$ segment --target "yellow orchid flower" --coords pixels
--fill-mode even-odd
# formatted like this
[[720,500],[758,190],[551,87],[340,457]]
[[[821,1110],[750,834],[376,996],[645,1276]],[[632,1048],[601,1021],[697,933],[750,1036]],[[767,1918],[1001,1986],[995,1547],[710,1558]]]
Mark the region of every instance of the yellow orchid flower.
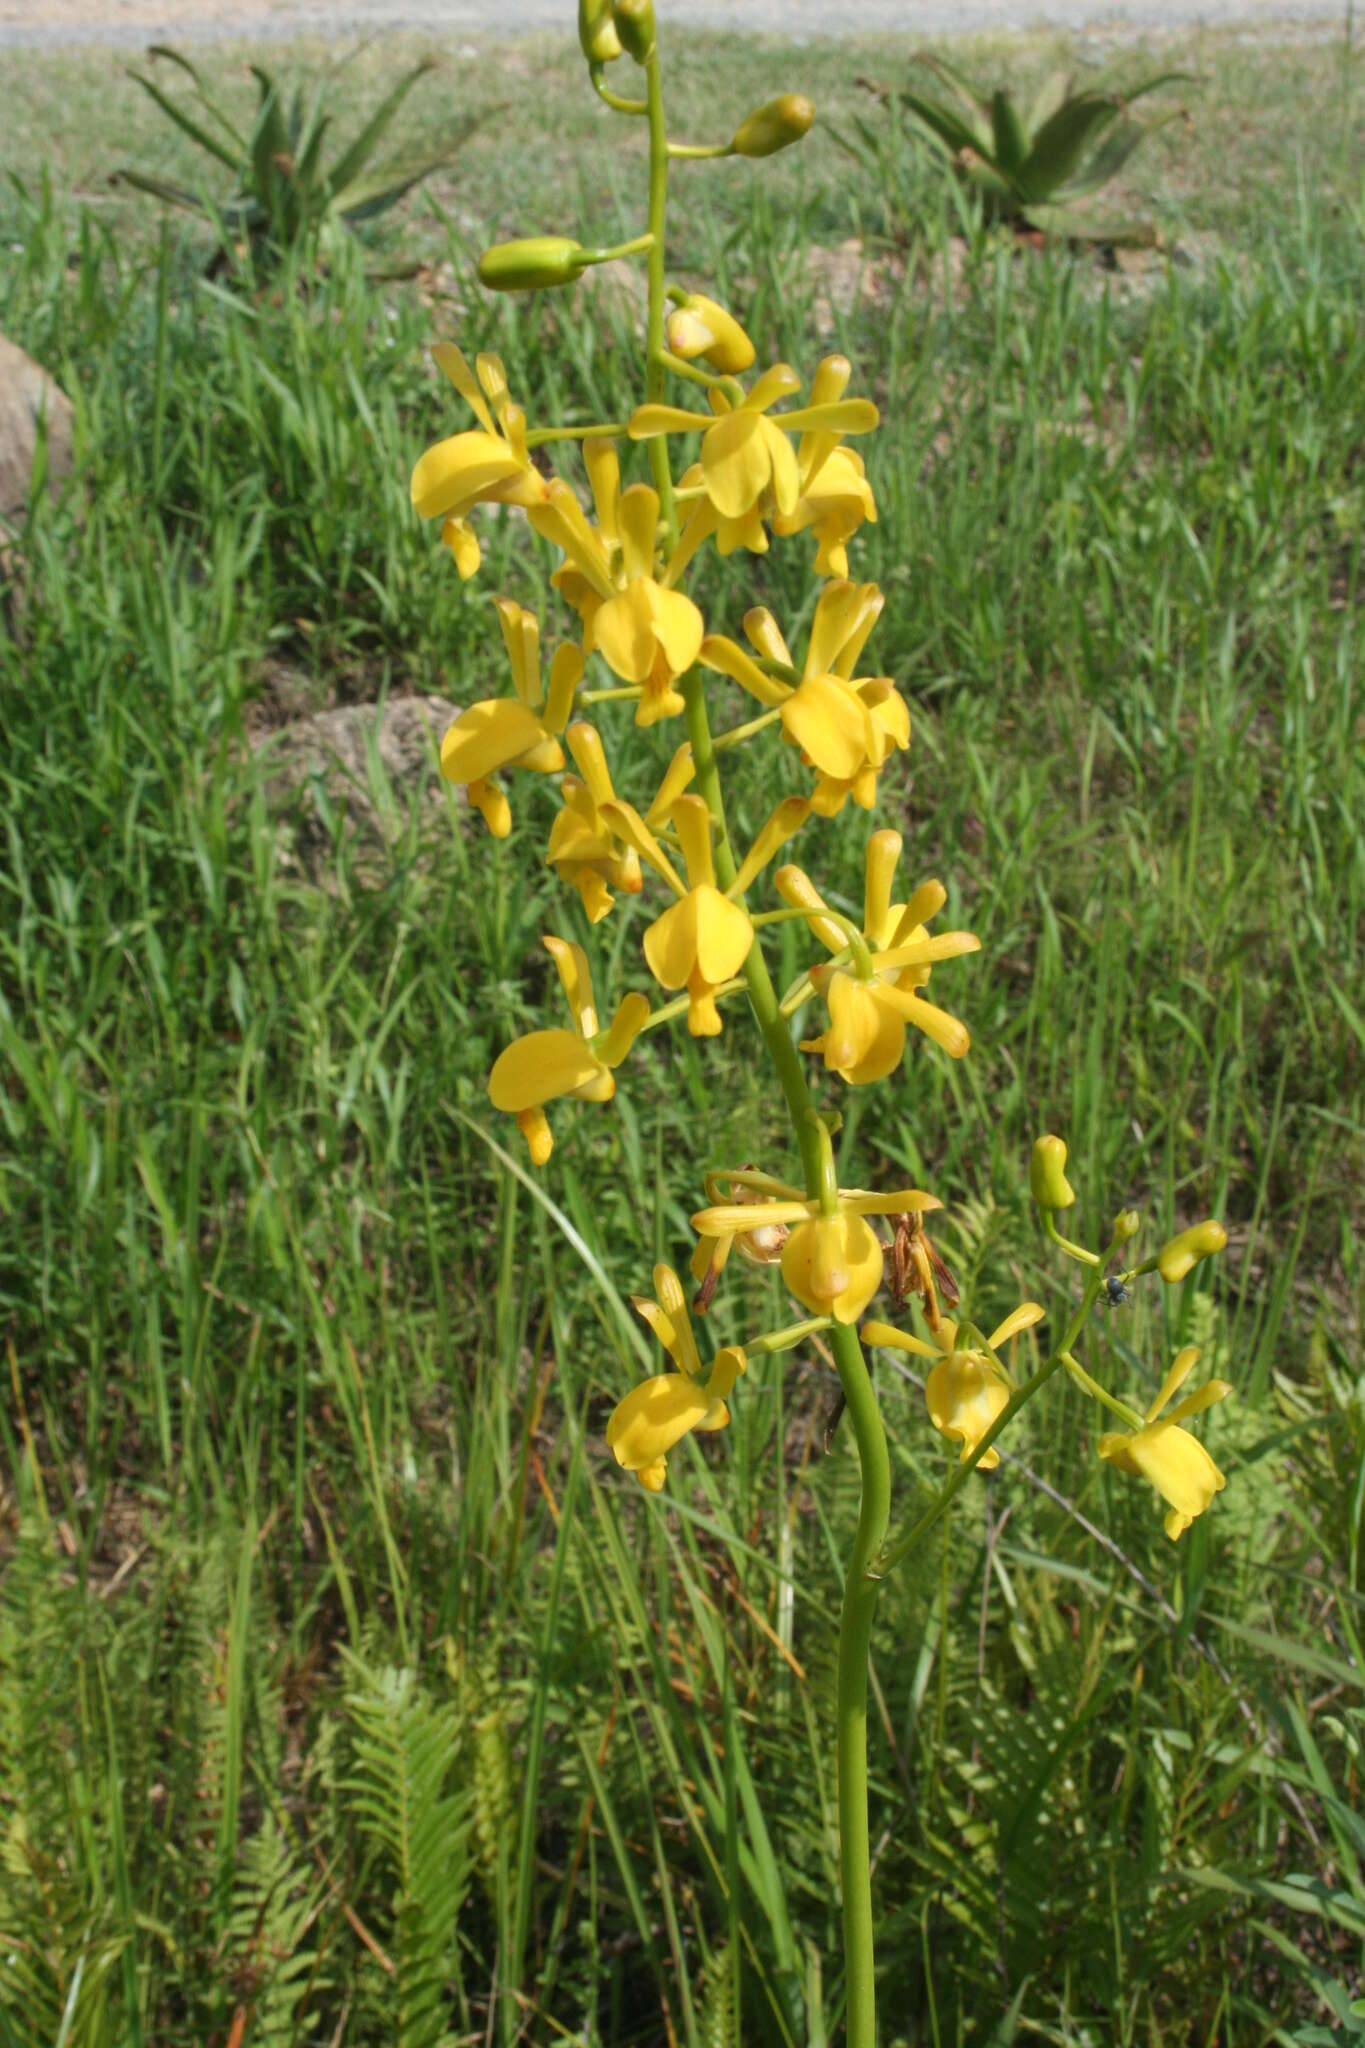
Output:
[[[875,1082],[892,1072],[904,1057],[907,1024],[913,1024],[955,1058],[965,1055],[971,1041],[964,1025],[915,993],[928,981],[931,963],[980,949],[978,940],[968,932],[947,932],[930,939],[925,926],[945,902],[946,893],[936,880],[923,884],[905,904],[891,902],[892,879],[902,846],[900,834],[885,829],[872,834],[867,847],[864,923],[852,946],[853,958],[848,967],[832,963],[812,970],[809,979],[826,1000],[831,1026],[821,1037],[802,1042],[801,1050],[821,1054],[827,1068],[855,1086]],[[775,885],[786,904],[806,911],[809,928],[831,952],[844,953],[850,949],[850,921],[837,919],[802,869],[789,864],[776,872]]]
[[727,1346],[719,1350],[705,1380],[680,1281],[673,1269],[662,1262],[653,1269],[657,1301],[635,1296],[633,1303],[680,1370],[656,1376],[633,1388],[617,1405],[608,1422],[605,1438],[619,1465],[636,1476],[648,1490],[659,1491],[666,1481],[667,1454],[692,1430],[714,1431],[725,1427],[731,1418],[726,1400],[748,1365],[743,1347]]
[[688,1029],[694,1035],[718,1035],[722,1027],[715,1001],[715,990],[740,972],[755,931],[744,908],[716,888],[711,843],[711,817],[703,798],[684,794],[673,803],[670,816],[683,848],[688,887],[679,891],[679,900],[647,929],[643,943],[648,968],[664,989],[688,989]]
[[[733,1249],[753,1263],[767,1265],[779,1260],[789,1233],[786,1226],[756,1218],[746,1228],[699,1235],[689,1266],[699,1287],[692,1304],[695,1313],[706,1313]],[[728,1191],[730,1205],[752,1209],[765,1203],[765,1192],[791,1193],[784,1184],[749,1167],[734,1173],[705,1173],[704,1183],[709,1203],[719,1205]]]
[[803,672],[795,683],[787,683],[780,672],[795,674],[792,656],[772,614],[760,606],[745,615],[745,632],[768,670],[731,639],[713,634],[703,641],[700,656],[703,664],[731,677],[766,706],[779,708],[784,733],[818,774],[811,807],[821,816],[836,816],[850,795],[859,806],[870,809],[876,800],[876,776],[892,752],[909,745],[910,713],[889,677],[855,679],[852,672],[885,601],[875,584],[859,585],[842,580],[825,585],[816,605]]
[[608,885],[634,895],[643,887],[638,853],[613,834],[600,808],[616,798],[600,737],[590,724],[580,720],[569,727],[565,739],[583,780],[566,775],[560,788],[564,806],[552,824],[546,863],[554,867],[561,881],[577,888],[590,922],[597,923],[608,914],[614,901]]
[[[1042,1321],[1046,1312],[1036,1302],[1024,1302],[1007,1316],[980,1346],[959,1345],[960,1324],[944,1317],[930,1341],[874,1320],[864,1325],[861,1334],[864,1344],[905,1351],[934,1363],[925,1384],[926,1403],[932,1424],[944,1436],[962,1440],[962,1461],[966,1462],[1007,1404],[1013,1387],[1009,1375],[996,1353],[1017,1333]],[[991,1445],[978,1460],[979,1470],[993,1470],[999,1463],[999,1452]]]
[[446,731],[441,744],[441,772],[446,779],[465,788],[494,836],[506,838],[511,826],[511,807],[501,786],[487,779],[496,771],[514,766],[550,774],[564,767],[564,756],[557,737],[564,729],[583,670],[583,651],[571,643],[559,647],[551,661],[548,695],[542,683],[539,648],[539,624],[534,615],[510,599],[501,596],[495,601],[515,689],[514,697],[481,701],[466,708]]
[[780,1255],[784,1283],[796,1299],[817,1314],[830,1315],[839,1323],[853,1323],[861,1315],[882,1281],[884,1247],[866,1221],[868,1215],[922,1214],[942,1206],[936,1198],[915,1188],[880,1194],[858,1189],[838,1189],[836,1214],[826,1216],[818,1199],[807,1199],[799,1188],[747,1172],[729,1178],[773,1197],[754,1206],[752,1196],[700,1210],[690,1220],[704,1241],[720,1242],[730,1235],[753,1232],[756,1226],[787,1231]]
[[[584,780],[566,775],[561,785],[563,808],[552,826],[547,856],[561,880],[577,888],[590,922],[597,923],[608,914],[614,902],[608,884],[634,895],[643,886],[639,856],[634,846],[621,838],[603,813],[603,806],[617,801],[600,736],[587,721],[578,721],[568,729],[566,740]],[[667,819],[672,802],[687,788],[695,773],[690,744],[685,742],[676,751],[644,822],[651,826]]]
[[649,969],[665,990],[688,990],[688,1029],[695,1036],[715,1036],[723,1029],[715,998],[719,990],[739,973],[753,941],[754,927],[738,899],[778,849],[809,817],[809,804],[797,797],[780,802],[761,829],[728,890],[717,889],[711,843],[712,818],[703,798],[682,794],[670,804],[669,815],[683,851],[687,880],[685,884],[647,823],[631,806],[617,800],[601,808],[610,827],[660,874],[679,900],[646,930],[642,944]]
[[454,342],[439,342],[431,349],[434,359],[475,413],[480,428],[446,438],[426,451],[415,466],[411,481],[411,501],[420,518],[443,518],[442,538],[452,551],[461,578],[467,580],[477,572],[481,558],[479,543],[467,516],[477,502],[497,502],[528,507],[544,499],[547,485],[529,458],[523,412],[510,398],[504,366],[498,355],[482,354],[477,359],[477,378]]
[[703,431],[701,451],[702,482],[708,502],[721,519],[738,520],[756,508],[785,517],[794,516],[802,494],[802,469],[788,435],[799,429],[841,436],[870,432],[878,423],[877,409],[869,400],[833,398],[769,418],[770,408],[800,389],[800,381],[790,366],[779,362],[762,373],[748,393],[735,405],[718,386],[708,393],[713,419],[665,404],[648,403],[636,408],[628,425],[634,441],[662,434]]
[[603,437],[590,437],[583,447],[598,518],[594,530],[569,487],[557,479],[547,487],[545,501],[529,510],[531,525],[566,555],[565,564],[550,578],[583,620],[585,652],[600,652],[613,672],[626,682],[642,686],[635,721],[643,726],[684,710],[683,699],[673,684],[695,662],[705,631],[701,612],[689,597],[672,587],[676,577],[671,569],[660,579],[654,575],[660,504],[657,492],[643,483],[620,491],[619,463],[613,445]]
[[1215,1494],[1226,1486],[1226,1479],[1202,1443],[1179,1425],[1187,1418],[1225,1399],[1234,1390],[1230,1383],[1215,1377],[1186,1397],[1165,1417],[1160,1414],[1191,1372],[1200,1355],[1197,1347],[1185,1347],[1178,1353],[1139,1429],[1106,1433],[1098,1444],[1099,1455],[1122,1470],[1145,1477],[1169,1506],[1163,1522],[1167,1536],[1174,1542],[1210,1504]]
[[649,1001],[640,993],[628,993],[619,1004],[610,1027],[599,1032],[590,968],[582,947],[549,934],[542,940],[555,962],[570,1008],[574,1029],[551,1028],[534,1031],[514,1041],[497,1057],[489,1077],[488,1091],[495,1108],[514,1115],[536,1166],[544,1165],[552,1153],[553,1139],[543,1105],[564,1095],[596,1102],[609,1101],[616,1091],[613,1071],[625,1058],[649,1015]]
[[791,515],[773,514],[772,531],[780,537],[788,537],[810,528],[818,541],[814,568],[819,575],[846,579],[850,571],[847,545],[865,521],[874,523],[877,517],[876,503],[862,457],[852,448],[833,451],[810,483],[805,485]]
[[[771,524],[774,533],[784,538],[809,528],[815,531],[817,546],[815,566],[818,575],[846,578],[848,574],[847,544],[864,521],[876,522],[876,505],[860,454],[842,446],[840,434],[809,428],[802,436],[797,452],[801,494],[791,513],[774,512]],[[820,363],[811,391],[811,405],[831,404],[841,398],[853,371],[847,358],[836,354]]]

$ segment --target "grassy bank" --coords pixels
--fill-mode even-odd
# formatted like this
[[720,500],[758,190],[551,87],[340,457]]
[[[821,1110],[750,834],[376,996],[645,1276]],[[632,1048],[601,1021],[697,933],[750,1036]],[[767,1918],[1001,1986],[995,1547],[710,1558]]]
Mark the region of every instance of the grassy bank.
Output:
[[[856,1466],[821,1348],[754,1363],[731,1429],[647,1501],[605,1457],[602,1421],[652,1352],[622,1299],[686,1249],[703,1166],[786,1161],[743,1023],[710,1046],[653,1033],[609,1108],[561,1108],[552,1165],[534,1181],[483,1089],[493,1053],[547,1008],[542,930],[586,935],[603,988],[640,984],[638,904],[588,935],[539,859],[553,793],[519,784],[513,839],[494,845],[426,766],[395,779],[372,744],[351,772],[279,773],[292,735],[315,711],[430,692],[460,704],[504,687],[491,591],[532,602],[545,566],[523,525],[494,518],[480,581],[462,587],[407,504],[414,455],[462,421],[422,352],[437,331],[501,351],[526,412],[617,415],[631,400],[631,299],[608,286],[537,304],[480,301],[467,254],[494,233],[628,217],[569,53],[526,46],[458,72],[441,105],[576,90],[553,154],[479,138],[464,176],[410,202],[385,241],[255,297],[202,280],[204,247],[99,186],[120,145],[144,163],[163,138],[102,60],[24,61],[18,180],[4,195],[0,327],[55,371],[77,404],[78,483],[22,535],[1,646],[0,1313],[7,1351],[0,1604],[0,2039],[7,2043],[731,2041],[834,2041],[840,2012],[832,1760],[833,1578],[856,1512]],[[1365,501],[1359,113],[1339,51],[1205,42],[1196,128],[1158,137],[1127,190],[1186,252],[1132,278],[1068,254],[962,241],[930,166],[898,151],[896,191],[823,138],[770,180],[722,168],[683,220],[684,252],[749,314],[761,349],[803,366],[840,345],[887,420],[868,453],[879,509],[855,564],[888,591],[876,652],[912,703],[913,748],[883,774],[881,811],[983,952],[941,972],[941,998],[972,1025],[967,1063],[917,1055],[842,1136],[867,1185],[927,1184],[947,1205],[941,1243],[982,1322],[1028,1293],[1057,1310],[1068,1283],[1038,1239],[1020,1179],[1037,1130],[1066,1132],[1086,1229],[1137,1203],[1151,1234],[1216,1211],[1232,1238],[1221,1268],[1104,1319],[1091,1365],[1145,1400],[1179,1342],[1238,1389],[1207,1432],[1230,1486],[1176,1549],[1146,1494],[1096,1460],[1093,1413],[1070,1386],[1025,1415],[999,1477],[972,1487],[925,1567],[887,1582],[875,1634],[874,1873],[887,2042],[1316,2043],[1358,2024],[1365,1876],[1360,1820],[1361,1188],[1365,1162],[1361,638]],[[678,91],[727,116],[787,82],[871,118],[850,80],[897,51],[767,51],[697,40]],[[943,1469],[918,1388],[881,1362],[900,1521]],[[731,629],[751,602],[797,627],[806,584],[792,549],[726,563],[708,605]],[[738,836],[797,778],[788,762],[751,749]],[[752,1273],[716,1306],[722,1338],[773,1317],[778,1293]],[[621,717],[609,739],[638,786],[676,740]],[[851,820],[824,880],[853,900],[865,835]],[[343,86],[365,100],[404,53],[374,49]],[[409,284],[369,284],[364,267],[402,251],[424,267]],[[850,284],[803,254],[860,239]],[[804,957],[789,925],[771,948],[783,979]]]

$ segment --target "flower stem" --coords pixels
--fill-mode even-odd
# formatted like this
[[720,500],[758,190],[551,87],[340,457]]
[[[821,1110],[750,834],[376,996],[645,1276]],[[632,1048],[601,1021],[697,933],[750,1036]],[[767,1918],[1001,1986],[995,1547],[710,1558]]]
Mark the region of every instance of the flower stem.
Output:
[[1132,1406],[1113,1395],[1087,1371],[1068,1349],[1061,1353],[1061,1360],[1070,1375],[1087,1393],[1113,1412],[1132,1430],[1143,1428],[1144,1418]]
[[[843,1591],[838,1654],[837,1753],[841,1885],[844,1929],[847,2048],[875,2048],[875,1987],[867,1787],[867,1701],[870,1637],[879,1584],[871,1568],[887,1536],[890,1496],[889,1456],[879,1408],[855,1327],[837,1324],[829,1333],[861,1464],[861,1495],[858,1522]],[[757,934],[743,966],[751,1004],[781,1084],[801,1152],[807,1194],[818,1200],[823,1182],[822,1132],[788,1023],[781,1012]],[[722,889],[732,884],[736,870],[727,832],[718,766],[710,729],[701,674],[694,669],[681,683],[696,773],[695,786],[719,827],[713,860]]]
[[[890,1461],[878,1406],[855,1327],[839,1324],[829,1333],[860,1457],[862,1487],[858,1522],[843,1593],[838,1658],[837,1724],[840,1861],[845,1956],[846,2048],[875,2048],[875,1984],[867,1788],[867,1698],[870,1636],[878,1585],[870,1569],[885,1540],[889,1517]],[[743,966],[750,1002],[780,1082],[801,1153],[807,1194],[818,1200],[822,1182],[821,1130],[791,1030],[780,1009],[757,932]],[[657,401],[664,389],[665,229],[668,153],[657,45],[645,63],[650,135],[650,230],[654,238],[648,257],[647,399]],[[681,682],[698,790],[718,827],[713,857],[720,888],[729,889],[737,872],[726,823],[720,778],[701,673],[694,668]],[[676,544],[677,516],[665,435],[650,440],[653,473],[667,530]]]
[[1079,1245],[1063,1235],[1057,1230],[1051,1210],[1044,1210],[1043,1215],[1043,1225],[1045,1233],[1064,1253],[1079,1262],[1092,1266],[1098,1266],[1100,1262],[1098,1255]]
[[[648,255],[648,298],[646,400],[655,403],[663,397],[665,373],[665,237],[669,154],[662,91],[660,60],[656,43],[645,64],[649,128],[649,230],[653,239]],[[660,435],[650,440],[650,462],[670,548],[676,545],[678,528],[667,437]]]
[[709,389],[715,388],[734,382],[722,375],[709,372],[687,360],[672,353],[665,348],[661,356],[661,367],[672,371],[676,375]]
[[647,114],[649,110],[647,102],[622,97],[604,84],[603,69],[601,65],[589,65],[590,80],[594,90],[608,107],[622,115],[641,116]]
[[768,1333],[757,1339],[748,1340],[745,1347],[747,1351],[768,1355],[792,1348],[812,1334],[822,1333],[833,1326],[833,1319],[827,1316],[815,1316],[777,1331]]
[[528,448],[534,448],[561,441],[595,438],[625,438],[628,434],[628,422],[606,422],[575,426],[547,426],[527,429],[526,439]]
[[846,2048],[875,2048],[875,1981],[867,1781],[867,1702],[871,1631],[879,1583],[869,1570],[885,1539],[889,1522],[890,1470],[886,1439],[878,1404],[856,1329],[851,1325],[836,1325],[830,1337],[854,1432],[861,1468],[861,1495],[858,1522],[844,1586],[839,1633],[837,1697],[838,1798],[845,1962]]
[[722,144],[692,144],[670,143],[668,152],[672,158],[679,160],[697,160],[722,157],[732,153],[731,146],[729,142]]
[[[744,742],[779,719],[782,707],[778,706],[766,711],[757,717],[740,725],[730,728],[714,739],[715,752],[725,751]],[[805,914],[799,911],[795,914]]]

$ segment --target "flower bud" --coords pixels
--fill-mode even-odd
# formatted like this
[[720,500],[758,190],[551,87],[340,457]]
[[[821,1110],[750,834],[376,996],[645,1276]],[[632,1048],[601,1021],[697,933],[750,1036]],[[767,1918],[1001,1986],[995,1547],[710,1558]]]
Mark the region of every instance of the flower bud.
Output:
[[478,263],[478,276],[486,288],[501,291],[553,288],[569,284],[576,280],[585,266],[589,252],[570,237],[542,236],[516,240],[496,245],[485,251]]
[[1114,1219],[1113,1236],[1118,1242],[1125,1242],[1136,1236],[1141,1226],[1140,1212],[1135,1209],[1128,1209],[1123,1211]]
[[622,55],[622,47],[612,16],[611,0],[579,0],[578,17],[578,34],[583,53],[590,66],[600,66]]
[[613,20],[621,46],[638,64],[644,64],[652,53],[655,43],[655,25],[653,0],[613,0]]
[[702,294],[688,294],[669,317],[667,328],[668,345],[672,353],[686,360],[703,357],[723,374],[737,374],[749,368],[755,360],[755,349],[746,332],[732,316],[714,301]]
[[1225,1227],[1217,1219],[1207,1219],[1181,1233],[1162,1246],[1156,1257],[1157,1268],[1164,1282],[1175,1284],[1184,1278],[1200,1260],[1222,1251],[1228,1242]]
[[1075,1194],[1065,1175],[1067,1148],[1065,1141],[1054,1135],[1045,1135],[1036,1140],[1032,1153],[1029,1172],[1030,1188],[1034,1199],[1041,1208],[1049,1211],[1067,1208],[1075,1203]]
[[798,141],[807,133],[815,117],[814,104],[806,95],[788,92],[752,111],[739,126],[730,142],[730,153],[752,158],[766,157]]

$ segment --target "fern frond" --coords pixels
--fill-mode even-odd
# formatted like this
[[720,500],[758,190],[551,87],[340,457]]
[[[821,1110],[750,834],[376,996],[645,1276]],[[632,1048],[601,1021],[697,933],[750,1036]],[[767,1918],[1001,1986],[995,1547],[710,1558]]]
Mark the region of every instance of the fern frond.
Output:
[[411,1673],[390,1668],[374,1675],[362,1671],[363,1687],[347,1698],[351,1727],[351,1773],[343,1785],[357,1829],[378,1848],[393,1880],[391,1936],[387,1946],[394,1964],[395,2041],[398,2048],[446,2048],[456,1925],[468,1889],[471,1804],[468,1788],[450,1786],[461,1731],[453,1710],[430,1701]]

